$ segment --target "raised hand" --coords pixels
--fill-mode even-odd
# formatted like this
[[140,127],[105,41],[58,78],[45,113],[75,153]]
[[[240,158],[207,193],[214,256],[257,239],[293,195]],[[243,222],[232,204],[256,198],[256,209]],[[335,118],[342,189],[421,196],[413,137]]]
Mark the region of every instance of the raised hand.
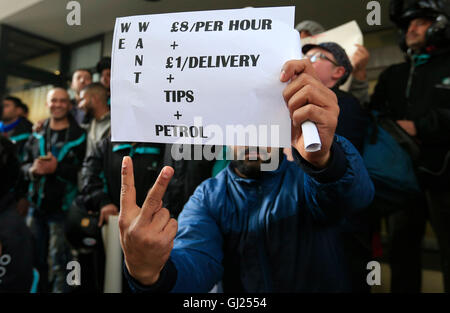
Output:
[[[283,82],[290,81],[282,93],[289,110],[292,123],[292,145],[306,161],[319,168],[325,167],[330,157],[330,149],[333,141],[339,114],[339,108],[336,95],[332,90],[328,88],[319,80],[311,63],[308,59],[294,60],[286,62],[283,67],[280,79]],[[322,147],[320,151],[314,152],[306,152],[305,150],[301,124],[308,120],[314,122],[316,125],[321,139]]]
[[170,213],[166,208],[162,208],[162,199],[169,183],[174,173],[173,169],[167,166],[163,168],[155,183],[148,193],[141,209],[136,203],[136,190],[134,184],[134,174],[132,161],[130,157],[124,157],[122,164],[122,186],[121,190],[119,224],[121,245],[124,253],[125,263],[129,273],[137,280],[144,285],[152,285],[158,280],[160,272],[170,255],[177,230],[177,224],[176,220],[170,217]]

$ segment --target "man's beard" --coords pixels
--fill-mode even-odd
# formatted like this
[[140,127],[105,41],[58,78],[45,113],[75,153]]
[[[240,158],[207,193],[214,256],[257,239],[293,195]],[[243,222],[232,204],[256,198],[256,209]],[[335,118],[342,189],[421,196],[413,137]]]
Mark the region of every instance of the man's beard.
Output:
[[[271,163],[271,158],[263,161],[259,156],[257,160],[232,160],[231,163],[233,167],[239,171],[243,175],[248,178],[253,179],[260,179],[262,175],[261,166],[262,163]],[[283,149],[278,149],[278,157],[281,161],[284,157]],[[276,157],[276,152],[272,151],[272,156]],[[249,150],[248,148],[244,151],[246,155]],[[282,164],[279,161],[278,164]]]

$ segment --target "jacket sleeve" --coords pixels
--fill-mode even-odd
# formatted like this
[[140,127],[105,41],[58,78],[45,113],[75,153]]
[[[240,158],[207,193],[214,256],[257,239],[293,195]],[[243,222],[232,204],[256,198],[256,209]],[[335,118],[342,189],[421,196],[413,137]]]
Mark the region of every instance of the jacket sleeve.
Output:
[[81,192],[85,205],[92,210],[97,211],[103,206],[112,202],[107,192],[106,180],[102,179],[104,155],[109,147],[108,143],[108,139],[104,139],[97,144],[90,155],[86,156],[85,160],[84,160],[81,172]]
[[370,101],[369,92],[368,93],[369,85],[367,79],[362,81],[357,79],[353,78],[350,87],[349,92],[358,100],[362,107],[367,107],[367,106]]
[[32,153],[33,142],[35,139],[31,136],[30,136],[25,144],[23,148],[23,158],[22,162],[21,167],[22,176],[25,181],[31,181],[33,177],[31,176],[30,175],[29,171],[32,166],[34,161],[34,157]]
[[327,168],[322,170],[318,170],[314,169],[303,160],[297,151],[294,151],[294,157],[303,169],[305,173],[304,186],[304,192],[305,204],[313,216],[318,221],[335,221],[340,218],[347,217],[369,206],[373,199],[374,195],[374,187],[360,155],[349,141],[344,138],[339,136],[335,136],[335,141],[332,148],[332,157]]
[[223,254],[222,246],[223,238],[216,219],[211,209],[218,211],[220,204],[216,203],[214,207],[211,204],[208,195],[208,189],[214,181],[209,180],[200,185],[185,206],[180,215],[178,220],[179,226],[172,253],[170,258],[177,270],[177,279],[172,292],[208,292],[222,278],[223,270],[222,264]]
[[426,114],[414,120],[414,122],[417,132],[417,137],[423,142],[429,144],[435,144],[441,146],[446,144],[450,144],[450,135],[449,137],[450,129],[450,98],[448,101],[449,107],[445,108],[438,108],[429,110]]

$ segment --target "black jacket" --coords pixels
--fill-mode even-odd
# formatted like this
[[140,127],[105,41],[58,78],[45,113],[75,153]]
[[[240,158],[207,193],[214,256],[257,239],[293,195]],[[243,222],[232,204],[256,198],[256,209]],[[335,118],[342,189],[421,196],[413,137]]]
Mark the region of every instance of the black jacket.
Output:
[[0,293],[7,292],[17,292],[28,293],[32,289],[33,275],[34,251],[34,241],[31,233],[29,229],[26,225],[23,218],[19,215],[17,211],[13,194],[7,194],[0,197],[0,242],[2,246],[1,260],[0,265],[0,270],[3,274],[0,278]]
[[338,118],[338,122],[336,130],[336,134],[344,137],[350,141],[357,149],[361,153],[365,137],[369,123],[369,117],[366,111],[362,107],[357,99],[349,93],[342,91],[337,88],[331,89],[335,92],[338,99],[338,104],[340,109],[340,113]]
[[69,113],[69,126],[67,135],[67,139],[58,156],[58,165],[55,173],[43,176],[33,177],[29,174],[29,170],[35,160],[40,156],[46,155],[49,148],[46,141],[47,134],[50,132],[49,119],[45,122],[41,131],[37,133],[33,133],[25,145],[25,151],[22,169],[23,174],[27,179],[29,183],[28,195],[29,199],[40,213],[45,215],[67,210],[72,202],[78,191],[77,184],[78,176],[78,172],[81,167],[84,158],[86,146],[86,135],[83,129],[80,128],[72,116]]
[[[427,56],[422,56],[422,58],[391,66],[380,75],[379,80],[371,99],[371,108],[385,113],[394,120],[410,120],[414,122],[417,130],[416,139],[420,146],[421,156],[418,162],[419,168],[425,168],[437,173],[445,167],[445,159],[450,147],[450,48],[433,51]],[[449,181],[447,175],[441,175],[439,179],[429,180],[435,182],[435,186],[449,186]],[[410,87],[407,86],[410,77]]]
[[[7,134],[10,140],[16,145],[18,159],[21,163],[24,156],[24,150],[25,144],[32,133],[32,128],[33,124],[25,118],[20,118],[18,125],[8,132]],[[25,198],[27,191],[27,184],[21,172],[15,187],[16,199]]]
[[[164,164],[173,167],[175,172],[173,177],[169,184],[169,185],[163,200],[165,205],[176,218],[179,215],[183,208],[198,186],[205,180],[211,177],[215,160],[209,161],[205,159],[196,160],[195,155],[196,157],[195,149],[204,149],[205,145],[187,145],[171,144],[166,146]],[[174,160],[171,155],[171,150],[173,149],[177,150],[184,155],[183,150],[186,154],[186,156],[190,154],[190,160]]]

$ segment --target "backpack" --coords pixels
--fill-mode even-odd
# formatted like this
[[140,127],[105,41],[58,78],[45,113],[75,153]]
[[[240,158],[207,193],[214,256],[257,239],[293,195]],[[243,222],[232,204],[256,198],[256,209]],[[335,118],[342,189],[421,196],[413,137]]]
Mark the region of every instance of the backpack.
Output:
[[418,147],[405,131],[392,120],[382,116],[376,111],[371,111],[372,122],[369,124],[364,143],[362,156],[369,174],[375,186],[376,196],[387,202],[395,205],[421,191],[419,185],[415,172],[415,168],[412,160],[418,158],[419,152]]

